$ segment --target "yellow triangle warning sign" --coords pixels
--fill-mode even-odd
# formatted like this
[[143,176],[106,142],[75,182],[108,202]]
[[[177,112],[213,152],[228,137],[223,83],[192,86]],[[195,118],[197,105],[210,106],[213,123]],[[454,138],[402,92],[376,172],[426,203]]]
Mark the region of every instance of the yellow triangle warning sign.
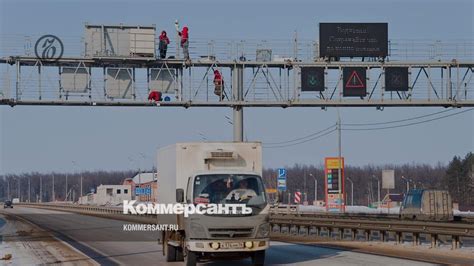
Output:
[[345,85],[346,88],[365,88],[365,85],[359,76],[359,75],[356,70],[353,70],[350,76]]

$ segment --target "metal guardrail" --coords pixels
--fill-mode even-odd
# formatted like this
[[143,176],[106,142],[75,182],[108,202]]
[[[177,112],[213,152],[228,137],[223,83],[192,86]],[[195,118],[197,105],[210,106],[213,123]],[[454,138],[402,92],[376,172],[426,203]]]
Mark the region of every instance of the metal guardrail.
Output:
[[66,211],[83,214],[97,216],[122,220],[133,222],[156,223],[157,219],[157,215],[150,215],[146,214],[140,215],[132,215],[124,214],[122,208],[118,208],[103,206],[78,205],[68,204],[45,203],[23,203],[19,204],[15,204],[21,206],[39,208],[62,211]]
[[369,219],[351,219],[335,217],[307,217],[294,215],[274,214],[269,218],[272,225],[272,234],[278,236],[305,236],[309,237],[314,236],[320,236],[321,231],[325,228],[328,232],[328,237],[332,238],[333,232],[337,232],[337,235],[340,240],[344,240],[345,232],[350,231],[351,240],[356,240],[359,231],[363,231],[365,235],[365,240],[369,241],[373,232],[379,233],[379,241],[386,241],[392,232],[395,236],[395,241],[401,244],[404,233],[412,235],[414,245],[419,245],[420,241],[420,235],[429,235],[431,239],[431,245],[433,248],[439,245],[440,236],[447,236],[451,238],[453,250],[460,246],[460,237],[474,238],[474,224],[457,223],[449,222],[437,222],[407,221],[395,219],[377,219],[373,220]]
[[[298,205],[275,205],[270,210],[271,214],[280,215],[292,215],[300,217],[311,217],[328,218],[351,219],[361,219],[368,220],[366,219],[379,220],[400,220],[399,213],[380,212],[376,213],[354,212],[355,211],[341,213],[329,212],[307,211],[301,211]],[[454,215],[454,222],[459,223],[474,223],[474,216],[464,216]]]
[[[436,248],[439,244],[440,236],[450,236],[452,249],[456,249],[460,247],[460,238],[474,238],[474,224],[470,223],[436,222],[414,221],[399,220],[389,216],[385,218],[373,215],[365,216],[354,214],[350,215],[314,213],[298,213],[294,206],[286,206],[284,207],[273,207],[271,210],[270,220],[272,231],[272,236],[277,237],[319,237],[324,229],[328,231],[328,237],[332,238],[335,231],[339,240],[344,240],[347,232],[350,232],[350,240],[356,240],[359,231],[363,231],[365,236],[365,240],[369,241],[373,232],[378,232],[380,241],[385,241],[389,239],[390,234],[394,234],[396,243],[402,243],[404,234],[411,234],[413,241],[413,245],[420,245],[420,235],[429,235],[431,239],[431,247]],[[109,218],[124,220],[133,222],[156,223],[156,215],[128,215],[124,214],[121,208],[64,204],[44,203],[24,203],[18,205],[29,207],[66,211]]]

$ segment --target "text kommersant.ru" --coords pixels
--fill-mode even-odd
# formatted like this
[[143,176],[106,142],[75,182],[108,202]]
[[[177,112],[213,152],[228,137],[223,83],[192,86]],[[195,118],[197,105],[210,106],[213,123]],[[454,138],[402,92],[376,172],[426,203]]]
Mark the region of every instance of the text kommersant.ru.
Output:
[[207,214],[211,215],[216,214],[220,215],[225,214],[237,215],[240,214],[246,215],[252,213],[252,208],[246,206],[246,204],[188,204],[176,203],[164,204],[144,203],[140,203],[136,204],[137,200],[123,200],[123,214],[133,214],[137,215],[150,214],[184,214],[184,217],[187,217],[191,214]]

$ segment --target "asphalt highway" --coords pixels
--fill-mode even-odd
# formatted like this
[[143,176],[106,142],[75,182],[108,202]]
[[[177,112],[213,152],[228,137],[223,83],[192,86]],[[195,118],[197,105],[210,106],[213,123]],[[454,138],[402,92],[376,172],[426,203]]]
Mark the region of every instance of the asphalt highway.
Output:
[[[103,265],[138,265],[142,264],[175,265],[182,265],[182,262],[167,263],[162,255],[161,245],[157,244],[158,232],[143,231],[135,232],[125,232],[123,229],[127,222],[72,213],[49,210],[19,207],[13,209],[1,210],[10,214],[19,216],[34,223],[45,230],[51,231],[60,239],[68,243],[86,255]],[[271,246],[266,255],[266,264],[271,265],[368,265],[428,265],[428,264],[420,262],[342,250],[308,245],[302,245],[279,242],[272,242]],[[202,265],[251,265],[250,259],[245,260],[203,263]]]

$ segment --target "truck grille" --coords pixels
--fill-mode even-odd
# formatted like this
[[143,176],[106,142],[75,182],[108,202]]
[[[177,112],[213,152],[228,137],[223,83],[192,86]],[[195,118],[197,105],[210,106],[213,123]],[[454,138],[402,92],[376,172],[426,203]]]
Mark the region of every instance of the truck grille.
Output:
[[211,238],[245,238],[252,237],[253,232],[253,228],[209,228],[208,230]]

